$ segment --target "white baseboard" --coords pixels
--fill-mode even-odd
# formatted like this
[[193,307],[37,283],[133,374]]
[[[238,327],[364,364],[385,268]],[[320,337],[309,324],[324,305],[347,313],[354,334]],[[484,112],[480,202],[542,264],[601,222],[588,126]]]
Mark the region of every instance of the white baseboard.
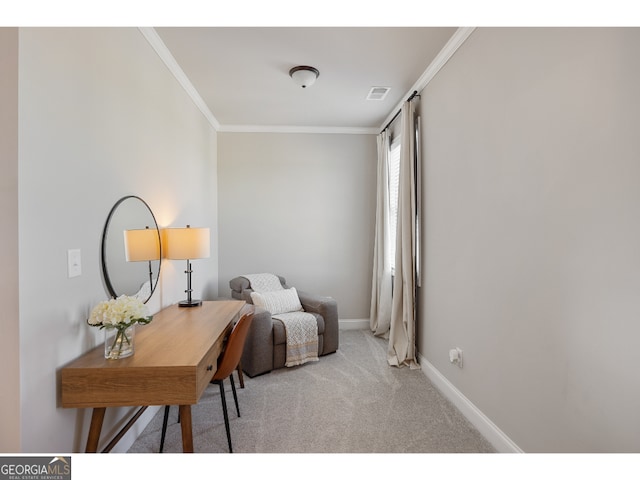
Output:
[[[155,415],[162,407],[158,406],[149,406],[138,419],[124,435],[111,451],[113,453],[126,453],[153,418]],[[131,409],[132,417],[139,407]],[[158,437],[158,449],[160,442],[160,437]]]
[[500,453],[525,453],[520,448],[468,399],[441,373],[425,358],[419,354],[419,359],[422,370],[427,377],[461,412],[493,446]]
[[366,329],[370,327],[370,322],[368,318],[366,319],[339,319],[339,329],[346,330],[357,330]]

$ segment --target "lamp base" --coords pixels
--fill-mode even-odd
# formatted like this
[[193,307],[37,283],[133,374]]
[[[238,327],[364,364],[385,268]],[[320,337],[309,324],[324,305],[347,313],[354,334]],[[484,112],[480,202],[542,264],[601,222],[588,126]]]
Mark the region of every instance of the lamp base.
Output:
[[179,307],[194,307],[203,305],[201,300],[194,299],[190,299],[188,300],[184,300],[179,302]]

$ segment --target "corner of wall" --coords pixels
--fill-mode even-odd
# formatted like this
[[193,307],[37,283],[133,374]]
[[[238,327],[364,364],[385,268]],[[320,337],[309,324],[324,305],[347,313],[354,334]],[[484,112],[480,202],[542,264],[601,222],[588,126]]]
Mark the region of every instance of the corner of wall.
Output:
[[493,446],[500,453],[524,453],[522,449],[516,444],[503,432],[479,409],[466,397],[439,371],[423,356],[419,354],[419,362],[425,375],[461,412]]

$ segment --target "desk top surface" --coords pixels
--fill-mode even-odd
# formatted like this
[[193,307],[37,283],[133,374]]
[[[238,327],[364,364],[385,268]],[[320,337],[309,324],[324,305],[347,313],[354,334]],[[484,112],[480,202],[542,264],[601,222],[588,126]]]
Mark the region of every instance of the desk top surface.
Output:
[[78,368],[104,368],[111,369],[118,368],[197,365],[204,355],[236,316],[245,303],[241,301],[208,301],[197,307],[180,307],[176,304],[167,307],[155,314],[152,321],[146,325],[136,325],[135,338],[135,353],[130,357],[114,360],[104,358],[104,345],[99,345],[65,366],[62,370]]

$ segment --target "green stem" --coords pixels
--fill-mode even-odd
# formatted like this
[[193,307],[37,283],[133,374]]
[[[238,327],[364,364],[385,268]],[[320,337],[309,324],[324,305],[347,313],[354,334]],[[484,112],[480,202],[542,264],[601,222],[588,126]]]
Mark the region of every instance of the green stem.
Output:
[[123,342],[122,338],[127,344],[131,344],[130,340],[125,332],[127,328],[119,328],[115,327],[117,328],[117,332],[114,338],[114,340],[111,346],[111,352],[115,352],[117,344],[117,353],[114,358],[119,358],[122,352]]

